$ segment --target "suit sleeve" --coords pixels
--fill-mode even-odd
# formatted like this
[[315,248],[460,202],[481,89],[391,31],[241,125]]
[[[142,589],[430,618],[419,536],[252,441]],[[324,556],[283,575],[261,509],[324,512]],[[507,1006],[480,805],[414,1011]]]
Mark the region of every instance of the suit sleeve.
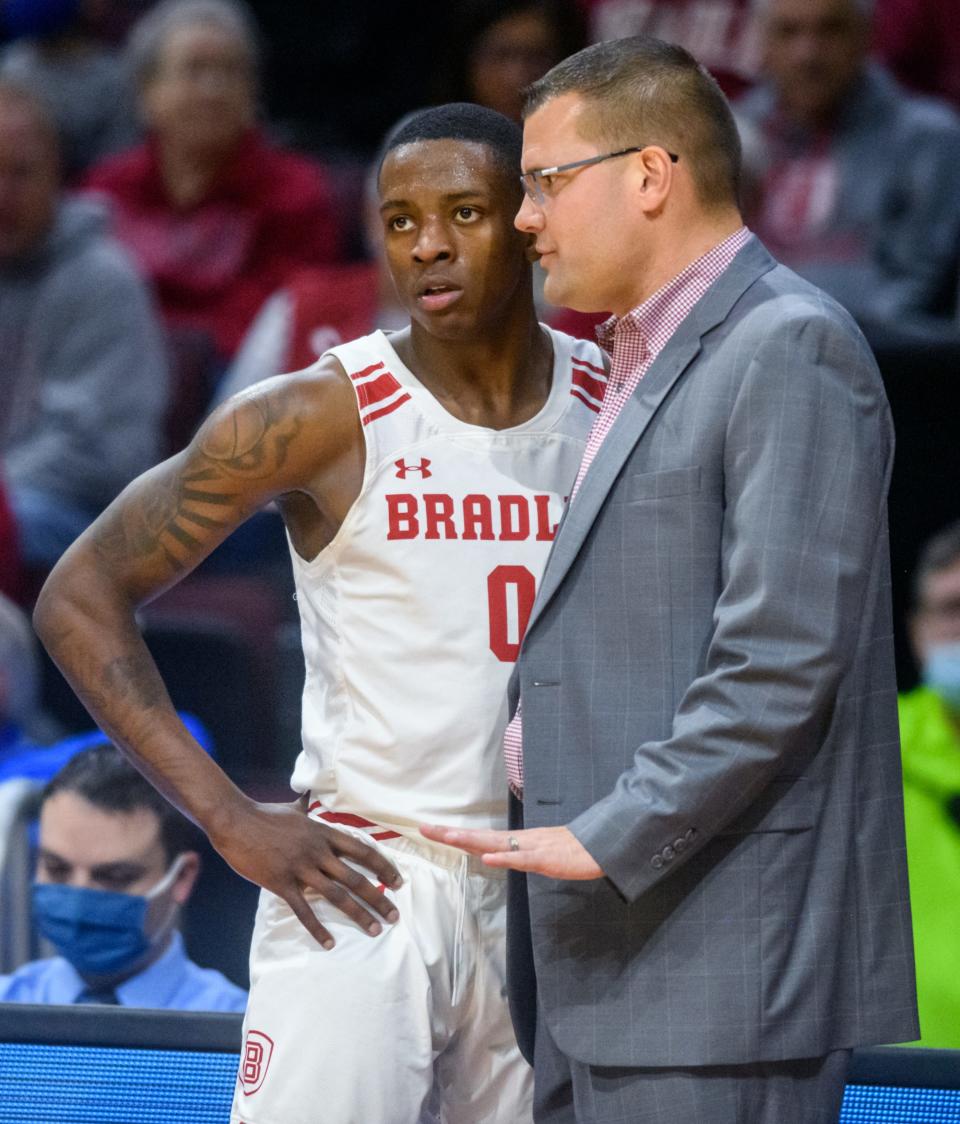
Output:
[[[885,395],[873,360],[859,332],[831,305],[811,303],[791,317],[765,307],[757,311],[769,325],[752,348],[746,341],[725,350],[746,365],[725,428],[719,592],[703,671],[686,689],[667,740],[640,745],[612,791],[568,825],[628,901],[676,870],[720,830],[751,807],[771,780],[822,742],[839,686],[853,659],[868,576],[877,550],[885,547],[885,502],[892,456],[892,430]],[[651,859],[666,843],[685,838],[684,853],[659,869]]]

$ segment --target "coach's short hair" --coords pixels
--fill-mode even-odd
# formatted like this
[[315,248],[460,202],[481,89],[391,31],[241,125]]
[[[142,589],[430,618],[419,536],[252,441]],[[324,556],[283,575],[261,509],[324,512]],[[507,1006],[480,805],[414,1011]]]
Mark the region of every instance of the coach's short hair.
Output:
[[116,746],[105,740],[103,744],[97,744],[77,752],[48,782],[41,795],[41,805],[59,792],[70,792],[80,796],[99,810],[114,814],[125,814],[144,808],[154,813],[159,822],[161,840],[168,865],[181,853],[197,849],[201,841],[199,831],[153,787]]
[[645,34],[591,45],[557,64],[529,88],[524,113],[527,117],[551,99],[567,94],[577,94],[587,105],[583,128],[591,141],[600,139],[607,148],[618,149],[640,144],[657,144],[676,154],[688,166],[699,198],[706,207],[738,202],[741,172],[741,149],[738,131],[728,101],[711,75],[683,48]]
[[498,167],[520,196],[521,189],[519,178],[522,148],[522,132],[519,125],[501,113],[474,103],[455,102],[414,112],[403,118],[385,140],[379,166],[394,149],[402,145],[431,140],[452,140],[482,144],[491,152]]

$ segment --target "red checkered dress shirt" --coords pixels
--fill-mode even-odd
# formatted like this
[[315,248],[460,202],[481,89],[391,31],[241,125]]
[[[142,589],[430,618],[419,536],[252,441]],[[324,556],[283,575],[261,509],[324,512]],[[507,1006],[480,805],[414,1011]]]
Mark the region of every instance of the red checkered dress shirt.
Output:
[[[570,499],[573,504],[583,478],[624,405],[659,354],[699,300],[728,267],[751,235],[746,226],[741,228],[691,264],[672,280],[637,307],[620,318],[613,316],[597,328],[597,335],[601,346],[612,355],[612,363],[600,410],[590,432]],[[505,731],[503,745],[508,781],[515,794],[523,797],[522,714],[519,708]]]

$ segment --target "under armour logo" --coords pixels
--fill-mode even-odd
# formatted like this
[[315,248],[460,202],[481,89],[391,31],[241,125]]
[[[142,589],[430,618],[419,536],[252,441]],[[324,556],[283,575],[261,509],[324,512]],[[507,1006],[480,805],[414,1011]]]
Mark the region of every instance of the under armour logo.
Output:
[[430,459],[422,458],[419,464],[409,465],[402,459],[398,459],[395,463],[397,469],[396,476],[400,479],[406,479],[408,472],[417,472],[421,474],[421,478],[425,479],[431,477],[432,474],[428,467],[431,463]]

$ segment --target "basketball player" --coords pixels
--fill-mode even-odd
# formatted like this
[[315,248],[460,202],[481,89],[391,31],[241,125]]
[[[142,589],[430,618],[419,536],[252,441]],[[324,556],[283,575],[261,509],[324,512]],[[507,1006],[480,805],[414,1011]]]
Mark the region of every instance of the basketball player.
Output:
[[[477,106],[455,105],[421,112],[394,134],[381,167],[380,188],[386,255],[411,326],[389,337],[379,332],[335,348],[308,370],[262,382],[218,408],[186,450],[136,481],[70,550],[44,587],[36,613],[38,632],[93,714],[165,794],[201,826],[234,869],[264,887],[251,952],[251,988],[233,1124],[410,1124],[436,1118],[456,1124],[516,1124],[530,1118],[531,1074],[517,1050],[504,998],[504,882],[477,861],[418,836],[422,821],[505,826],[505,791],[500,754],[507,682],[550,544],[606,383],[601,351],[538,325],[532,308],[529,241],[512,227],[519,200],[520,131],[510,120]],[[294,805],[260,805],[243,795],[183,730],[134,624],[135,607],[177,581],[252,512],[274,499],[283,511],[290,541],[306,661],[302,748],[291,783],[303,798]]]

